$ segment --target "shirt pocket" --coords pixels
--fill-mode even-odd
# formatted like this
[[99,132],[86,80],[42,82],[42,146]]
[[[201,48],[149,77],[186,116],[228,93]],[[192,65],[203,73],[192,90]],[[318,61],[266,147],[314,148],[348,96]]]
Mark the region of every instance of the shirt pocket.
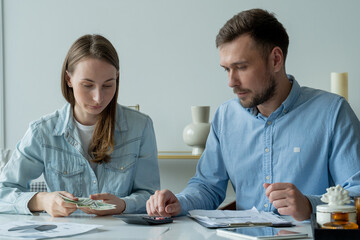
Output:
[[105,187],[105,191],[109,193],[113,194],[119,197],[124,197],[130,195],[132,191],[135,175],[136,166],[137,154],[130,153],[125,155],[119,156],[112,156],[111,162],[104,165],[106,179],[107,179]]
[[77,197],[82,197],[83,193],[84,183],[83,184],[85,167],[81,160],[81,158],[76,156],[67,155],[48,162],[47,171],[45,175],[46,181],[51,191],[66,191],[72,194]]

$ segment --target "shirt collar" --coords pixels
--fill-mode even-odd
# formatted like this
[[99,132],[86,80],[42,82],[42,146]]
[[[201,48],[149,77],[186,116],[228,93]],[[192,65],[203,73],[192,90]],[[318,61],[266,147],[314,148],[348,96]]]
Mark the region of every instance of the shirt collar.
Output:
[[117,104],[116,119],[115,131],[118,131],[123,132],[128,130],[128,126],[127,119],[125,115],[125,113],[123,107],[121,105]]
[[53,134],[58,136],[62,135],[67,131],[65,130],[73,131],[75,127],[73,120],[73,111],[71,106],[68,102],[63,108],[57,111],[57,113],[59,116],[58,120],[54,129]]
[[300,86],[293,76],[291,75],[287,75],[288,78],[292,85],[291,91],[290,92],[288,96],[285,100],[281,105],[283,108],[283,112],[288,113],[292,108],[296,102],[300,94]]
[[[63,108],[58,111],[59,117],[59,118],[53,131],[53,134],[58,136],[62,135],[67,131],[74,131],[75,125],[73,118],[73,109],[69,103],[67,103]],[[126,131],[128,130],[128,126],[126,118],[124,112],[123,108],[121,105],[117,104],[115,131],[119,131],[121,132]]]

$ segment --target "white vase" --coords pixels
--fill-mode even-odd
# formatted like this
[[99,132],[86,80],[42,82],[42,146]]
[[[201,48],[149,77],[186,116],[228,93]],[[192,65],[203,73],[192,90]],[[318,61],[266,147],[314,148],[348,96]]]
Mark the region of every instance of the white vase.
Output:
[[185,127],[183,131],[183,139],[186,144],[192,147],[192,155],[201,155],[204,151],[207,138],[210,130],[209,115],[210,110],[210,106],[192,106],[191,109],[193,122]]

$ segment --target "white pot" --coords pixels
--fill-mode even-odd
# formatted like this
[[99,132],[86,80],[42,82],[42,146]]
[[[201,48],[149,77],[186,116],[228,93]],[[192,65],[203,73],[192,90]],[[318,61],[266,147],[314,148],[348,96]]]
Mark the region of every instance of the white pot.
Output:
[[321,227],[324,223],[331,222],[331,214],[337,212],[344,213],[348,213],[349,215],[349,222],[353,222],[356,223],[356,211],[355,206],[350,205],[332,206],[326,204],[322,205],[318,205],[316,208],[316,218],[317,222]]
[[193,148],[192,153],[194,155],[201,155],[205,148],[206,141],[210,130],[209,116],[210,108],[209,106],[192,106],[191,108],[192,114],[192,118],[193,122],[185,127],[183,131],[183,139],[185,143]]

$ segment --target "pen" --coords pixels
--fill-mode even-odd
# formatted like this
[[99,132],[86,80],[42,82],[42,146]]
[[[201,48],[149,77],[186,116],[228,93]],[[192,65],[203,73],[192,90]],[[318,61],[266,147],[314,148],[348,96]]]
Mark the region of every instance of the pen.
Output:
[[270,226],[274,225],[270,222],[246,222],[244,223],[230,223],[229,222],[228,227],[244,227],[261,226]]

